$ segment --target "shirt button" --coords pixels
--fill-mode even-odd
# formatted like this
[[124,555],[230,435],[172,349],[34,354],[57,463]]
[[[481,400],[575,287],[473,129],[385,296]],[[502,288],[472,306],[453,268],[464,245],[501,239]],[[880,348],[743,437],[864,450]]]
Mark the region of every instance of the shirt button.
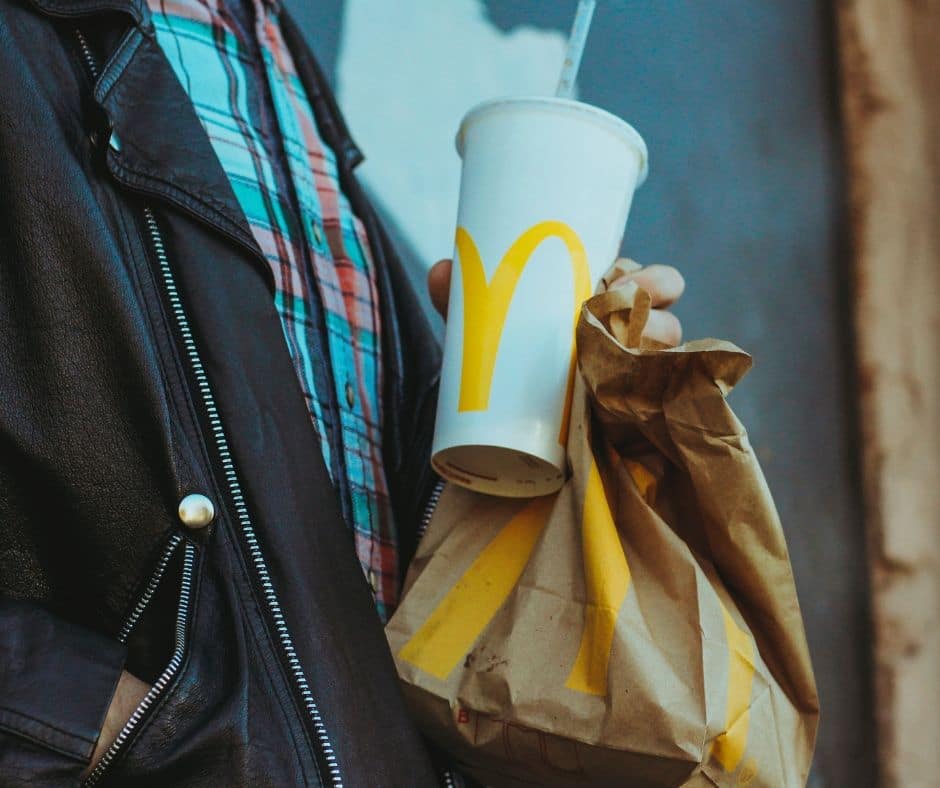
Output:
[[349,408],[353,408],[355,401],[355,394],[354,389],[351,383],[347,381],[345,389],[346,400]]
[[324,239],[324,234],[319,222],[315,220],[311,222],[313,235],[315,241],[318,246],[322,246]]
[[180,502],[178,510],[179,517],[184,526],[191,529],[200,529],[210,524],[214,518],[215,513],[212,501],[204,495],[195,493],[185,496]]

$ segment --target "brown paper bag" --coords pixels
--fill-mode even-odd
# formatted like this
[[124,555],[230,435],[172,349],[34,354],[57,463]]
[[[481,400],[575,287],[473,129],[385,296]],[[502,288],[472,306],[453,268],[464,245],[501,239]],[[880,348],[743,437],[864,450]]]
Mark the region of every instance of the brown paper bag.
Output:
[[776,788],[805,785],[814,746],[818,700],[785,542],[774,504],[746,433],[724,399],[750,366],[750,357],[728,342],[705,340],[669,349],[639,339],[650,305],[642,290],[635,308],[629,293],[614,291],[594,297],[583,308],[577,331],[580,376],[575,387],[568,444],[571,478],[557,495],[527,500],[499,499],[447,485],[410,571],[403,602],[386,629],[408,702],[424,732],[458,759],[467,772],[489,786],[744,786]]

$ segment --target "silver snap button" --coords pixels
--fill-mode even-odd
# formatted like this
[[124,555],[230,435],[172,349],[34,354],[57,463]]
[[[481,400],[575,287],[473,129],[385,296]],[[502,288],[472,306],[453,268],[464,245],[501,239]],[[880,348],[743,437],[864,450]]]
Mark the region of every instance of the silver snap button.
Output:
[[355,394],[354,389],[351,383],[347,381],[345,389],[346,400],[349,408],[353,408],[355,401]]
[[215,515],[214,505],[210,499],[201,494],[194,493],[186,496],[180,501],[178,512],[180,520],[187,528],[196,529],[203,528],[211,523]]

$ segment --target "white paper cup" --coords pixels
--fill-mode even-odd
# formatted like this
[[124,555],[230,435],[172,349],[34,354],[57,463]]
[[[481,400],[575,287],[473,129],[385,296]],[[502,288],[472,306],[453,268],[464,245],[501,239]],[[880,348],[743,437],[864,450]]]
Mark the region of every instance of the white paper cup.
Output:
[[545,495],[560,489],[566,477],[565,448],[574,366],[574,330],[578,311],[617,256],[634,192],[647,176],[647,147],[632,126],[607,112],[579,102],[555,98],[520,98],[489,101],[468,112],[457,135],[457,148],[463,160],[456,243],[432,461],[437,472],[450,481],[484,493],[515,497]]

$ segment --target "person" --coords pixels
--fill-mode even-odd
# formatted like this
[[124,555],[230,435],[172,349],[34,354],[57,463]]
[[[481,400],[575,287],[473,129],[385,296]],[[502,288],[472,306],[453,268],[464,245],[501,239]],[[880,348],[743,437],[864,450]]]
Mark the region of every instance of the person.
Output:
[[[422,515],[437,481],[428,462],[440,352],[401,264],[353,172],[362,158],[296,25],[272,0],[24,0],[0,4],[0,520],[0,784],[227,785],[418,786],[458,779],[420,737],[404,707],[382,627],[395,607]],[[628,274],[657,298],[649,332],[663,342],[678,343],[680,324],[665,308],[682,294],[682,279],[673,268],[656,266]],[[430,297],[443,313],[451,262],[442,261],[429,272]]]

